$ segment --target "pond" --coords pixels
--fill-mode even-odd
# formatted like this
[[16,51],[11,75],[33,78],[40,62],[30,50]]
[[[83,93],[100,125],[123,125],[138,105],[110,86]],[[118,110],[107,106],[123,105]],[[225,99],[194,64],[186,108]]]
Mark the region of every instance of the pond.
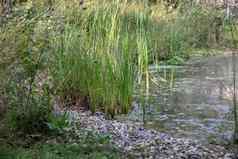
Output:
[[202,142],[206,142],[220,144],[229,143],[232,138],[234,124],[232,111],[233,109],[232,99],[233,95],[233,85],[232,81],[233,77],[232,64],[232,55],[223,55],[221,56],[217,56],[191,60],[186,64],[182,66],[150,66],[150,76],[151,80],[149,90],[149,97],[146,102],[143,103],[138,92],[135,96],[136,100],[135,100],[132,112],[127,116],[131,120],[137,120],[144,121],[145,127],[155,129],[159,131],[168,133],[175,137],[186,137],[198,140]]

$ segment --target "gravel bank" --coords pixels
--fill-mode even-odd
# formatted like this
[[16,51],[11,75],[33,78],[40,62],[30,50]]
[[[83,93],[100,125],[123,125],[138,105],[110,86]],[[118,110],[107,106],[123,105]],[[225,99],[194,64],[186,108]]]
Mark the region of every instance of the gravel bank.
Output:
[[75,124],[81,128],[98,132],[100,134],[111,134],[113,144],[117,145],[121,151],[126,155],[122,158],[150,159],[237,159],[238,157],[231,153],[223,147],[218,145],[204,145],[196,141],[188,139],[180,138],[174,138],[169,135],[153,130],[149,130],[144,128],[140,123],[124,122],[123,123],[115,120],[105,120],[103,113],[97,113],[93,115],[89,112],[83,112],[70,111],[69,114],[70,120]]

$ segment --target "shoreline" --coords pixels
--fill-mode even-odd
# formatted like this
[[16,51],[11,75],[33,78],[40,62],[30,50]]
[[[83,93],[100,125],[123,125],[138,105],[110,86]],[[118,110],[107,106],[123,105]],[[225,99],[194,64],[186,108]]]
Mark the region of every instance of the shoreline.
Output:
[[69,115],[69,122],[76,127],[75,132],[78,128],[83,129],[94,131],[99,134],[110,134],[112,144],[116,145],[119,149],[125,156],[122,158],[153,159],[235,159],[237,156],[229,150],[222,146],[218,145],[208,144],[203,144],[198,142],[200,141],[184,138],[175,138],[167,134],[163,133],[153,130],[145,129],[142,124],[128,121],[129,122],[121,122],[114,120],[109,120],[105,119],[104,114],[98,112],[93,115],[89,112],[67,111]]

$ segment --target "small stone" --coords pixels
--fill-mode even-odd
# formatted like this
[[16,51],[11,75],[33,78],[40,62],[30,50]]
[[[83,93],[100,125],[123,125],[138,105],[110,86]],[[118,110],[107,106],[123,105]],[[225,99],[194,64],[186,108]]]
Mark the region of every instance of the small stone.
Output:
[[234,155],[230,153],[226,153],[228,154],[225,154],[224,159],[233,159],[233,157]]
[[188,154],[188,159],[201,159],[202,157],[200,155],[196,154],[190,154],[189,156]]
[[226,153],[226,149],[224,147],[215,145],[204,145],[200,144],[196,141],[190,139],[178,138],[174,138],[170,135],[153,130],[149,130],[141,126],[141,124],[134,124],[133,122],[129,121],[120,122],[115,120],[106,120],[103,113],[97,112],[93,115],[89,113],[80,113],[80,112],[73,115],[74,120],[71,129],[67,130],[69,141],[76,133],[76,140],[71,141],[77,143],[78,138],[85,136],[85,133],[82,133],[82,130],[89,132],[96,132],[100,134],[110,134],[112,144],[117,146],[121,151],[125,153],[124,156],[133,156],[133,158],[143,158],[150,159],[148,158],[161,159],[204,159],[202,158],[213,159],[217,158],[232,159],[232,154]]

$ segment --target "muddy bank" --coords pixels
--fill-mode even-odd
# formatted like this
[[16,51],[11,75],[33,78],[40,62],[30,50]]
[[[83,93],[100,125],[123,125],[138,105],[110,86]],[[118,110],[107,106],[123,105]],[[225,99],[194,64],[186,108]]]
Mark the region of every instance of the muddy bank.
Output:
[[109,134],[111,137],[112,143],[118,147],[122,151],[124,156],[121,158],[135,158],[140,159],[144,158],[153,159],[234,159],[238,157],[234,155],[231,151],[222,146],[217,145],[205,144],[207,145],[202,144],[197,141],[183,138],[174,138],[167,134],[163,133],[153,130],[145,129],[141,123],[129,122],[121,122],[114,120],[106,120],[102,113],[97,113],[93,115],[89,112],[81,112],[69,111],[69,115],[70,121],[73,126],[70,131],[74,131],[77,135],[79,129],[83,129],[95,131],[100,134]]

